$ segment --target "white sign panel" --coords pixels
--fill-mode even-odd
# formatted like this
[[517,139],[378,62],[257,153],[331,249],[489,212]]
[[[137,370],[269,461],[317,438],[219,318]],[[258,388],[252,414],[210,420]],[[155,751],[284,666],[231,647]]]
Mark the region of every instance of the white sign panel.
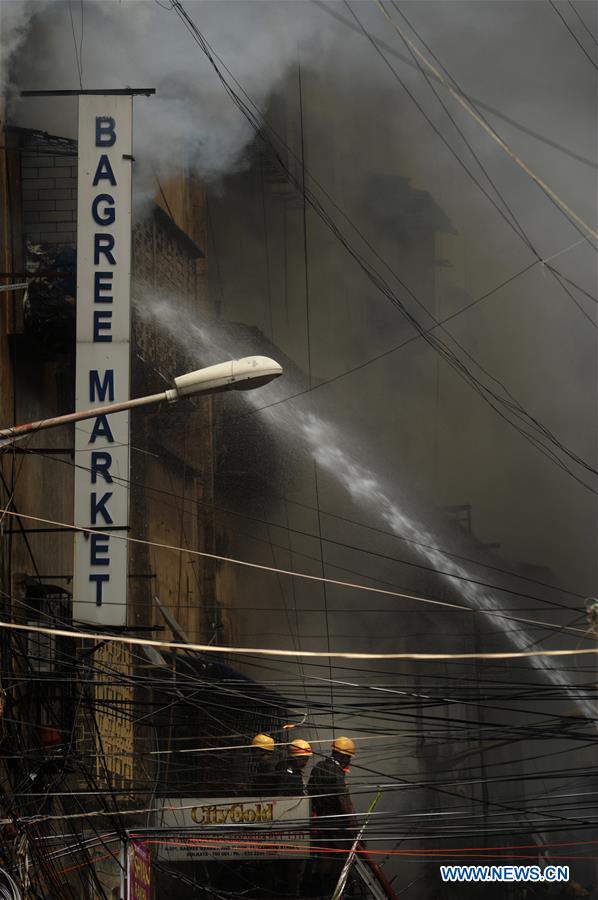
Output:
[[[77,269],[77,321],[76,410],[129,399],[132,146],[132,96],[95,95],[79,97]],[[119,539],[128,536],[129,412],[123,412],[78,423],[75,429],[75,495],[74,524],[99,531],[103,534],[76,534],[74,554],[73,618],[97,625],[127,625],[127,542]]]
[[[281,858],[304,859],[310,856],[310,800],[306,797],[277,797],[273,798],[205,798],[164,800],[157,817],[164,843],[159,845],[158,857],[167,860],[183,860],[270,859]],[[163,828],[172,828],[172,841],[164,833]]]

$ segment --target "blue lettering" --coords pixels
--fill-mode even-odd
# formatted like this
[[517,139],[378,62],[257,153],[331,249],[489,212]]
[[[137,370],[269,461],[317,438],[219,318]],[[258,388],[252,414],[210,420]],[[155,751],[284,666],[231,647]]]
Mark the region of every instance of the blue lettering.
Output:
[[94,265],[100,265],[100,255],[104,254],[107,264],[116,265],[116,261],[111,251],[115,248],[115,240],[112,234],[108,234],[94,233]]
[[88,443],[91,444],[95,442],[98,437],[104,437],[109,442],[114,442],[114,438],[109,425],[107,415],[101,415],[96,417],[91,435]]
[[105,401],[107,395],[110,402],[114,402],[114,370],[109,369],[104,372],[103,380],[101,382],[98,370],[90,370],[89,375],[89,398],[90,402],[95,402],[96,400]]
[[96,132],[95,147],[110,147],[114,145],[116,141],[115,122],[114,118],[106,116],[98,116],[96,119]]
[[117,183],[107,154],[102,154],[100,157],[94,178],[92,183],[94,187],[98,185],[99,181],[106,180],[113,186],[117,186]]
[[92,492],[90,496],[90,516],[92,525],[96,525],[98,514],[101,514],[104,520],[104,524],[113,524],[113,520],[110,514],[106,508],[106,504],[112,496],[112,492],[105,492],[98,501],[96,492]]
[[94,303],[113,303],[113,296],[102,296],[103,292],[112,290],[113,272],[108,272],[96,271],[94,274]]
[[[103,193],[95,196],[93,201],[91,210],[94,221],[99,225],[112,225],[115,220],[114,198],[108,194]],[[101,211],[98,208],[100,203],[104,203],[108,206]]]
[[106,451],[92,451],[91,456],[91,483],[96,484],[98,475],[101,475],[107,483],[112,483],[113,480],[109,470],[112,463],[112,457],[110,453]]
[[98,310],[94,312],[93,319],[93,342],[112,342],[112,334],[103,334],[104,331],[110,332],[111,326],[112,310]]
[[107,565],[111,562],[109,556],[100,556],[100,554],[104,554],[109,552],[109,543],[110,539],[108,535],[91,534],[90,539],[90,563],[92,566],[101,565]]
[[96,584],[96,606],[102,606],[103,594],[103,584],[110,580],[110,574],[89,574],[89,581]]

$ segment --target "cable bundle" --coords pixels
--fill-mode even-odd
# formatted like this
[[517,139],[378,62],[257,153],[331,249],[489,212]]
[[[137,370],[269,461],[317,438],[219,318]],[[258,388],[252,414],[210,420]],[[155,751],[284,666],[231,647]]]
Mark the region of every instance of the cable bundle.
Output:
[[0,900],[22,900],[22,896],[18,887],[10,875],[4,870],[0,869]]

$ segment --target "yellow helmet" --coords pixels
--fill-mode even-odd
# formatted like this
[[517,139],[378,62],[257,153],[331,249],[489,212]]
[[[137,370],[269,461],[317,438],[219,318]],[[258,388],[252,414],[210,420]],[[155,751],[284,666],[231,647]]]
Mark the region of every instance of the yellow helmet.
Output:
[[258,733],[251,741],[251,745],[262,750],[273,752],[275,748],[275,742],[272,737],[266,734],[262,733]]
[[345,736],[340,736],[334,740],[332,744],[332,750],[352,757],[356,751],[355,743],[349,738]]
[[305,756],[312,756],[312,750],[310,745],[307,741],[300,739],[294,739],[289,746],[289,754],[294,757]]

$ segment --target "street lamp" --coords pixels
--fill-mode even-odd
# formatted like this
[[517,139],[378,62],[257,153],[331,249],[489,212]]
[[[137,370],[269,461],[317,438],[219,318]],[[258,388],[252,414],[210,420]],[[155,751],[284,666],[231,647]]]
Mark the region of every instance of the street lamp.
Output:
[[0,430],[0,447],[5,446],[20,438],[37,431],[134,408],[166,401],[174,403],[181,399],[203,393],[214,393],[230,390],[250,390],[264,385],[283,374],[283,368],[274,360],[260,355],[236,360],[232,360],[211,366],[174,378],[174,387],[159,393],[96,407]]

